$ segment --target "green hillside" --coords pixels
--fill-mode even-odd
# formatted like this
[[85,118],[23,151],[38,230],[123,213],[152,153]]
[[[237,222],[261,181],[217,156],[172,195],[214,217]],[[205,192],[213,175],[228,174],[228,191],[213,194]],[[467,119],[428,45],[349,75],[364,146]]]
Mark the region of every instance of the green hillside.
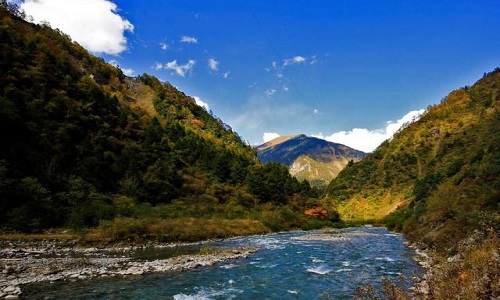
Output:
[[150,235],[164,239],[194,239],[319,225],[304,217],[303,212],[307,205],[314,205],[316,193],[307,183],[300,183],[289,175],[286,168],[276,164],[261,166],[253,148],[244,143],[229,126],[196,104],[194,100],[172,86],[146,74],[133,78],[125,77],[121,71],[89,53],[62,33],[45,25],[34,25],[9,12],[4,3],[0,10],[0,125],[0,225],[7,229],[26,231],[39,231],[45,228],[67,226],[78,229],[100,226],[94,233],[118,239],[128,236],[138,238]]
[[[500,126],[499,109],[500,69],[484,76],[484,77],[471,87],[467,87],[451,92],[440,104],[428,107],[427,112],[417,121],[396,133],[392,140],[385,142],[360,162],[350,166],[340,173],[337,179],[333,180],[328,187],[328,196],[339,205],[350,209],[342,215],[347,219],[371,219],[383,217],[386,212],[409,206],[406,210],[414,219],[425,210],[444,216],[451,214],[462,217],[479,210],[488,215],[488,219],[495,220],[500,192]],[[363,206],[371,208],[366,210]]]
[[435,253],[435,257],[444,261],[441,267],[435,268],[435,275],[431,283],[431,290],[436,299],[488,299],[500,296],[499,276],[500,260],[498,255],[500,224],[500,69],[496,69],[471,86],[453,91],[437,105],[428,107],[427,112],[416,122],[399,131],[392,140],[385,142],[363,160],[347,167],[328,185],[328,198],[338,207],[342,218],[356,220],[381,219],[389,228],[403,231],[411,241]]

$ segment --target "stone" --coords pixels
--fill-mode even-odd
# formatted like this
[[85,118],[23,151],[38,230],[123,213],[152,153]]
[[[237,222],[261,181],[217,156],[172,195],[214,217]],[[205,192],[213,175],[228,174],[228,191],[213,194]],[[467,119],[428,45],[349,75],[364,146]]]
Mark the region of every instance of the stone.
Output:
[[14,286],[9,286],[5,288],[4,287],[3,292],[9,294],[7,293],[11,293],[17,290],[18,289]]
[[457,254],[453,256],[447,258],[447,262],[449,263],[459,261],[461,260],[461,258],[460,254]]
[[41,271],[41,274],[44,275],[49,275],[57,273],[57,271],[56,270],[52,270],[48,268],[46,269]]

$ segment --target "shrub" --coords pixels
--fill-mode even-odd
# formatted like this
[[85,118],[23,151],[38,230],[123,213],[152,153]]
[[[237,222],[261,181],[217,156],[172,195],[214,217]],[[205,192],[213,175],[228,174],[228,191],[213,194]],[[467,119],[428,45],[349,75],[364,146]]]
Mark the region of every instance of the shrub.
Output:
[[113,241],[126,240],[137,240],[142,238],[147,232],[147,222],[143,219],[138,219],[127,217],[118,217],[112,220],[103,221],[97,229],[98,236],[105,239],[109,239]]

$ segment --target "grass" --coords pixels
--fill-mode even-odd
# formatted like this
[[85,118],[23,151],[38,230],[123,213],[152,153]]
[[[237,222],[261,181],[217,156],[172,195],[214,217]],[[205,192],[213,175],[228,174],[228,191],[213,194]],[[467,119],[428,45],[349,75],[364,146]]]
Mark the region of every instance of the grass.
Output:
[[257,220],[245,219],[198,218],[188,217],[165,219],[149,219],[147,218],[139,219],[127,217],[120,217],[113,220],[102,222],[100,226],[90,231],[85,237],[88,240],[117,242],[124,241],[155,240],[161,242],[194,241],[216,238],[224,238],[254,234],[268,233],[270,230]]
[[409,295],[403,288],[399,287],[387,278],[383,278],[382,283],[382,287],[378,292],[371,284],[367,284],[363,286],[358,286],[355,290],[353,298],[355,300],[408,300],[412,298]]
[[16,240],[20,241],[27,240],[70,240],[79,238],[79,235],[69,231],[65,230],[61,230],[57,232],[47,232],[35,234],[31,234],[12,232],[0,232],[0,240]]
[[429,282],[433,299],[498,299],[500,296],[500,242],[499,236],[493,233],[483,241],[477,242],[470,239],[470,245],[463,245],[467,248],[459,252],[463,255],[454,261],[446,261],[440,264],[440,268],[435,268],[432,278]]

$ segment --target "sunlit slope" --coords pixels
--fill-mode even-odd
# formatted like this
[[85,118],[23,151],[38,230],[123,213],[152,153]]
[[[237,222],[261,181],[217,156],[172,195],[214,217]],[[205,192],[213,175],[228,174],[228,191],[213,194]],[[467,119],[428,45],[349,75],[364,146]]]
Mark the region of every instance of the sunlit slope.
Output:
[[498,214],[500,194],[500,69],[486,75],[471,87],[466,87],[453,91],[437,105],[429,106],[426,113],[417,121],[396,133],[393,139],[384,143],[360,162],[347,167],[328,185],[328,197],[338,206],[341,216],[345,219],[379,219],[394,211],[400,212],[391,217],[391,226],[403,229],[412,234],[425,235],[432,231],[433,226],[458,226],[466,232],[468,227],[473,228],[482,222],[489,222],[498,226]]

